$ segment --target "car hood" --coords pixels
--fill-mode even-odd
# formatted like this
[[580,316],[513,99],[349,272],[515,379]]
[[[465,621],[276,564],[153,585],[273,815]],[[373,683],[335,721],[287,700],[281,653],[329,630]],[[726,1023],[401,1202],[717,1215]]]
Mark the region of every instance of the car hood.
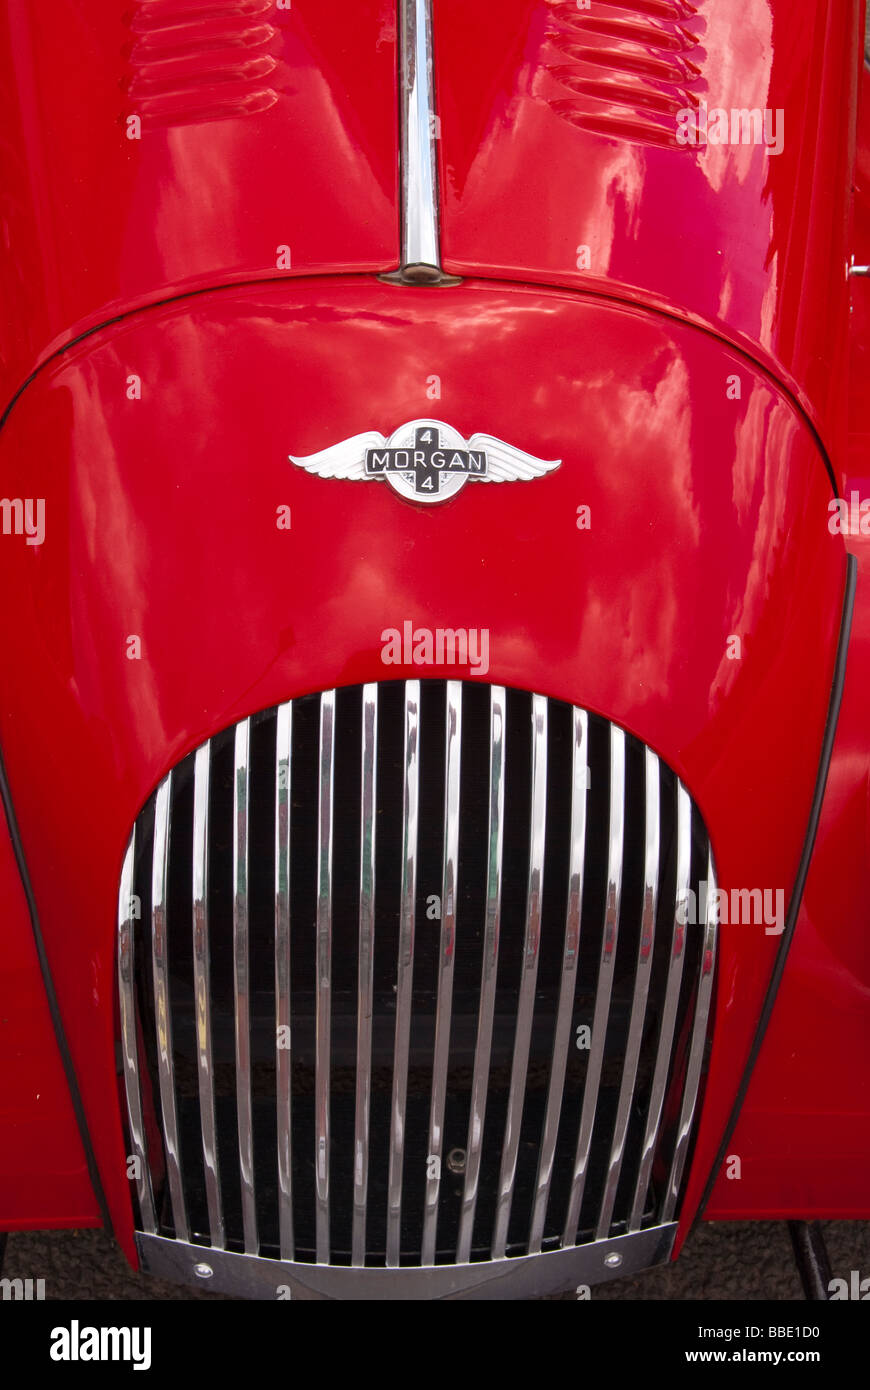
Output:
[[[571,0],[504,0],[495,25],[489,3],[441,0],[433,7],[442,258],[449,273],[548,283],[628,298],[710,328],[749,352],[789,387],[833,451],[845,372],[841,368],[847,318],[847,231],[853,141],[842,128],[843,86],[856,80],[859,0],[804,0],[797,25],[790,0],[630,0],[581,9]],[[284,11],[267,0],[227,0],[201,7],[178,0],[97,0],[28,7],[0,0],[0,110],[4,128],[2,218],[7,253],[0,262],[0,395],[5,401],[38,364],[81,333],[144,304],[226,283],[307,274],[390,271],[399,261],[399,134],[397,2],[384,0],[342,6],[340,20],[318,0],[298,0]],[[679,143],[680,113],[708,112],[707,143]],[[728,143],[714,143],[713,113],[727,113]],[[752,111],[770,118],[754,145]]]

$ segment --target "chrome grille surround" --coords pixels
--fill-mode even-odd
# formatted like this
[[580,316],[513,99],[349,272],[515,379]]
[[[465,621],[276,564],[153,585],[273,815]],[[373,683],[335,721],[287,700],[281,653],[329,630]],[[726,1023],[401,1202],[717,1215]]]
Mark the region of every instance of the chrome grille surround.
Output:
[[[676,908],[705,877],[715,904],[712,854],[700,814],[679,779],[649,748],[601,717],[544,696],[473,682],[427,680],[371,684],[308,695],[243,720],[204,743],[167,774],[136,820],[119,887],[119,979],[122,1049],[142,1267],[166,1277],[198,1282],[195,1267],[213,1269],[209,1287],[261,1297],[474,1297],[521,1296],[624,1275],[668,1258],[673,1241],[709,1032],[717,925],[681,926]],[[161,1143],[149,1143],[148,1110],[155,1115]]]

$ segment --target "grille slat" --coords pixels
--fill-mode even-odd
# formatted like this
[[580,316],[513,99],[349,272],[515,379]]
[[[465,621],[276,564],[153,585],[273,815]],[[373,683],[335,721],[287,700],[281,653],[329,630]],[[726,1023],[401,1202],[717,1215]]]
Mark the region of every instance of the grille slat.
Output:
[[589,1056],[575,1157],[573,1178],[562,1244],[567,1246],[575,1243],[589,1168],[593,1133],[598,1105],[617,952],[623,864],[625,805],[625,736],[622,730],[611,724],[610,737],[609,841],[605,914]]
[[225,1235],[218,1160],[212,1039],[208,902],[208,817],[211,750],[209,743],[196,750],[194,771],[193,846],[193,962],[199,1096],[203,1158],[210,1231],[213,1245],[225,1249]]
[[316,1219],[317,1263],[328,1264],[330,1253],[330,1147],[330,1102],[332,925],[333,821],[333,792],[335,741],[335,692],[325,692],[321,698],[320,715],[320,754],[319,758],[316,947],[317,992],[316,1015],[316,1060],[315,1075],[316,1143],[315,1163],[317,1212]]
[[525,935],[508,1108],[503,1143],[495,1228],[492,1250],[494,1258],[505,1256],[519,1145],[529,1059],[541,936],[541,906],[543,883],[546,819],[547,773],[547,700],[535,694],[532,705],[532,791],[530,843]]
[[276,719],[275,788],[275,985],[276,1011],[276,1110],[278,1145],[279,1233],[281,1259],[292,1260],[294,1255],[292,1159],[292,1061],[290,887],[292,776],[292,702],[279,706]]
[[234,967],[236,1090],[239,1144],[239,1165],[242,1190],[242,1206],[245,1253],[256,1254],[258,1249],[257,1219],[255,1189],[251,1079],[250,983],[249,960],[249,857],[248,824],[250,801],[250,721],[246,719],[236,726],[234,745],[233,791],[233,945]]
[[572,787],[571,802],[570,880],[558,1008],[546,1114],[539,1158],[535,1198],[529,1244],[530,1254],[541,1250],[552,1176],[557,1137],[564,1096],[565,1077],[571,1041],[571,1029],[579,954],[583,892],[586,830],[588,718],[585,711],[577,709],[573,711]]
[[441,891],[441,920],[432,1087],[427,1167],[427,1178],[422,1247],[422,1264],[434,1264],[443,1143],[443,1128],[447,1083],[452,1009],[456,924],[456,891],[459,854],[462,687],[460,682],[450,681],[447,685],[444,832],[443,869]]
[[685,926],[679,922],[679,907],[687,902],[691,875],[691,800],[682,783],[677,784],[677,867],[672,940],[663,1011],[655,1063],[655,1067],[638,1177],[629,1224],[629,1231],[639,1231],[661,1122],[681,988],[685,956]]
[[403,811],[402,816],[402,874],[396,997],[395,1050],[393,1073],[387,1240],[387,1266],[398,1266],[400,1261],[403,1171],[413,984],[419,792],[419,765],[418,732],[420,704],[420,681],[408,681],[405,686]]
[[645,749],[645,825],[644,892],[634,988],[628,1034],[628,1039],[606,1184],[596,1227],[596,1239],[605,1239],[609,1234],[626,1144],[631,1108],[634,1099],[638,1064],[653,958],[657,904],[660,845],[659,768],[658,759],[650,749]]
[[466,1169],[456,1261],[463,1263],[470,1259],[473,1227],[477,1201],[492,1043],[498,964],[503,850],[504,846],[505,712],[505,688],[492,686],[490,694],[490,751],[485,924],[479,1006],[466,1155]]
[[179,1128],[176,1099],[172,1019],[169,996],[169,976],[167,922],[167,910],[172,775],[171,771],[158,790],[156,801],[153,843],[151,902],[152,906],[152,952],[159,1078],[165,1154],[173,1223],[177,1238],[185,1242],[189,1239],[186,1205],[182,1180]]
[[360,879],[357,1032],[357,1059],[354,1152],[354,1202],[352,1240],[352,1264],[364,1267],[368,1187],[372,1035],[374,991],[374,958],[376,847],[376,823],[375,816],[378,718],[378,686],[368,683],[363,689]]
[[157,1229],[150,1170],[147,1154],[139,1076],[138,1033],[135,996],[134,924],[139,912],[138,901],[134,895],[134,869],[136,849],[136,833],[134,828],[125,854],[119,888],[119,946],[118,951],[119,993],[125,1085],[128,1105],[130,1136],[135,1164],[137,1193],[143,1228],[147,1233],[155,1233]]
[[699,982],[681,1110],[667,1191],[664,1200],[663,1213],[665,1221],[671,1220],[675,1210],[686,1159],[698,1093],[712,994],[715,945],[717,928],[716,915],[716,880],[711,857],[708,852],[706,879],[708,892]]
[[[706,831],[686,789],[654,752],[599,715],[527,692],[458,681],[376,683],[306,696],[251,716],[196,749],[167,775],[143,809],[131,837],[119,884],[119,982],[123,1057],[141,1229],[185,1243],[306,1265],[393,1269],[479,1264],[594,1244],[662,1226],[678,1211],[703,1073],[715,960],[715,921],[692,932],[681,909],[713,868]],[[163,1146],[146,1141],[155,1117]],[[152,931],[137,925],[139,900]]]

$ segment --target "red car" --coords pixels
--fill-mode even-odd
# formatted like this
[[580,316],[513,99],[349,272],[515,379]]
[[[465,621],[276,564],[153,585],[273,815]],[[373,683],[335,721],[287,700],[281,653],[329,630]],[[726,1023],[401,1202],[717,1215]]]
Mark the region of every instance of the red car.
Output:
[[0,1230],[104,1225],[141,1270],[257,1299],[523,1297],[593,1284],[675,1258],[697,1219],[870,1218],[870,722],[870,282],[870,82],[857,0],[501,0],[324,0],[1,0],[0,387],[0,673],[2,977],[0,988]]

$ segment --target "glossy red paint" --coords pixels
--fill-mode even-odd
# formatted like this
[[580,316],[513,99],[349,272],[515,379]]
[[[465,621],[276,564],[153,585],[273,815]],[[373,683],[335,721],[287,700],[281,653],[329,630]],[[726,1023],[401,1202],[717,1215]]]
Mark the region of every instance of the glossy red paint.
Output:
[[[706,1212],[711,1219],[798,1217],[870,1217],[870,1089],[867,1082],[867,1058],[870,1053],[870,787],[867,690],[870,686],[870,535],[847,535],[846,544],[859,561],[858,584],[845,691],[823,814],[799,923],[768,1032],[730,1148],[743,1159],[740,1183],[720,1177]],[[852,280],[853,304],[849,383],[849,453],[839,461],[839,485],[844,498],[870,501],[870,278]],[[862,72],[854,229],[855,264],[870,265],[870,68]]]
[[[48,4],[0,2],[0,120],[2,157],[0,291],[0,409],[36,366],[77,335],[133,307],[219,283],[342,270],[381,270],[398,264],[398,174],[396,6],[393,0],[341,6],[341,18],[319,0],[297,0],[285,11],[269,0],[233,0],[199,9],[183,0],[57,0]],[[130,117],[141,120],[141,139],[128,139]]]
[[[444,265],[449,272],[564,285],[646,303],[713,329],[748,351],[790,387],[820,429],[830,452],[843,452],[849,198],[854,152],[854,95],[861,0],[750,0],[693,0],[692,4],[602,3],[582,12],[572,0],[503,0],[495,23],[491,5],[441,0],[434,9],[439,111]],[[676,136],[677,113],[705,103],[712,109],[783,111],[783,152],[770,156],[759,145],[679,145]],[[578,249],[589,247],[589,268],[578,268]]]
[[[870,812],[870,749],[867,737],[867,690],[870,679],[870,538],[848,538],[859,561],[858,593],[843,704],[821,824],[796,932],[770,1024],[729,1151],[741,1158],[740,1182],[720,1176],[705,1214],[711,1219],[870,1218],[870,1088],[867,1081],[867,1058],[870,1053]],[[868,498],[870,477],[864,473],[862,495]]]
[[54,1033],[32,933],[30,918],[2,806],[0,806],[0,903],[2,907],[2,993],[0,997],[0,1054],[4,1058],[0,1091],[0,1232],[29,1227],[63,1227],[100,1225],[100,1219]]
[[[537,689],[614,718],[657,750],[683,777],[708,821],[722,887],[782,886],[787,896],[801,852],[828,703],[845,577],[845,549],[826,527],[830,484],[813,436],[783,391],[708,334],[670,319],[575,294],[472,283],[433,292],[341,278],[221,291],[139,314],[77,345],[45,369],[15,405],[0,440],[0,468],[8,494],[45,497],[46,539],[38,548],[12,538],[0,546],[0,584],[20,601],[0,608],[0,644],[19,653],[0,709],[0,732],[44,930],[118,1239],[132,1255],[132,1227],[114,1063],[114,952],[118,875],[129,826],[164,771],[214,731],[253,711],[310,690],[407,674],[380,661],[382,631],[403,621],[491,628],[490,680]],[[428,509],[408,505],[383,484],[357,485],[312,477],[287,462],[369,427],[389,431],[405,420],[435,412],[466,434],[487,429],[563,467],[536,483],[467,488],[451,503]],[[757,926],[722,929],[715,1039],[685,1216],[690,1216],[716,1151],[752,1038],[778,939]],[[142,400],[129,401],[124,384],[132,371],[143,379]],[[292,529],[277,530],[276,511],[290,505]],[[592,529],[578,530],[577,508],[591,506]],[[742,399],[728,400],[727,377],[741,377]],[[743,660],[727,659],[733,634],[743,639]],[[141,660],[128,660],[129,637],[141,637]],[[433,373],[441,379],[437,404],[426,393]],[[86,905],[71,926],[70,903]]]

